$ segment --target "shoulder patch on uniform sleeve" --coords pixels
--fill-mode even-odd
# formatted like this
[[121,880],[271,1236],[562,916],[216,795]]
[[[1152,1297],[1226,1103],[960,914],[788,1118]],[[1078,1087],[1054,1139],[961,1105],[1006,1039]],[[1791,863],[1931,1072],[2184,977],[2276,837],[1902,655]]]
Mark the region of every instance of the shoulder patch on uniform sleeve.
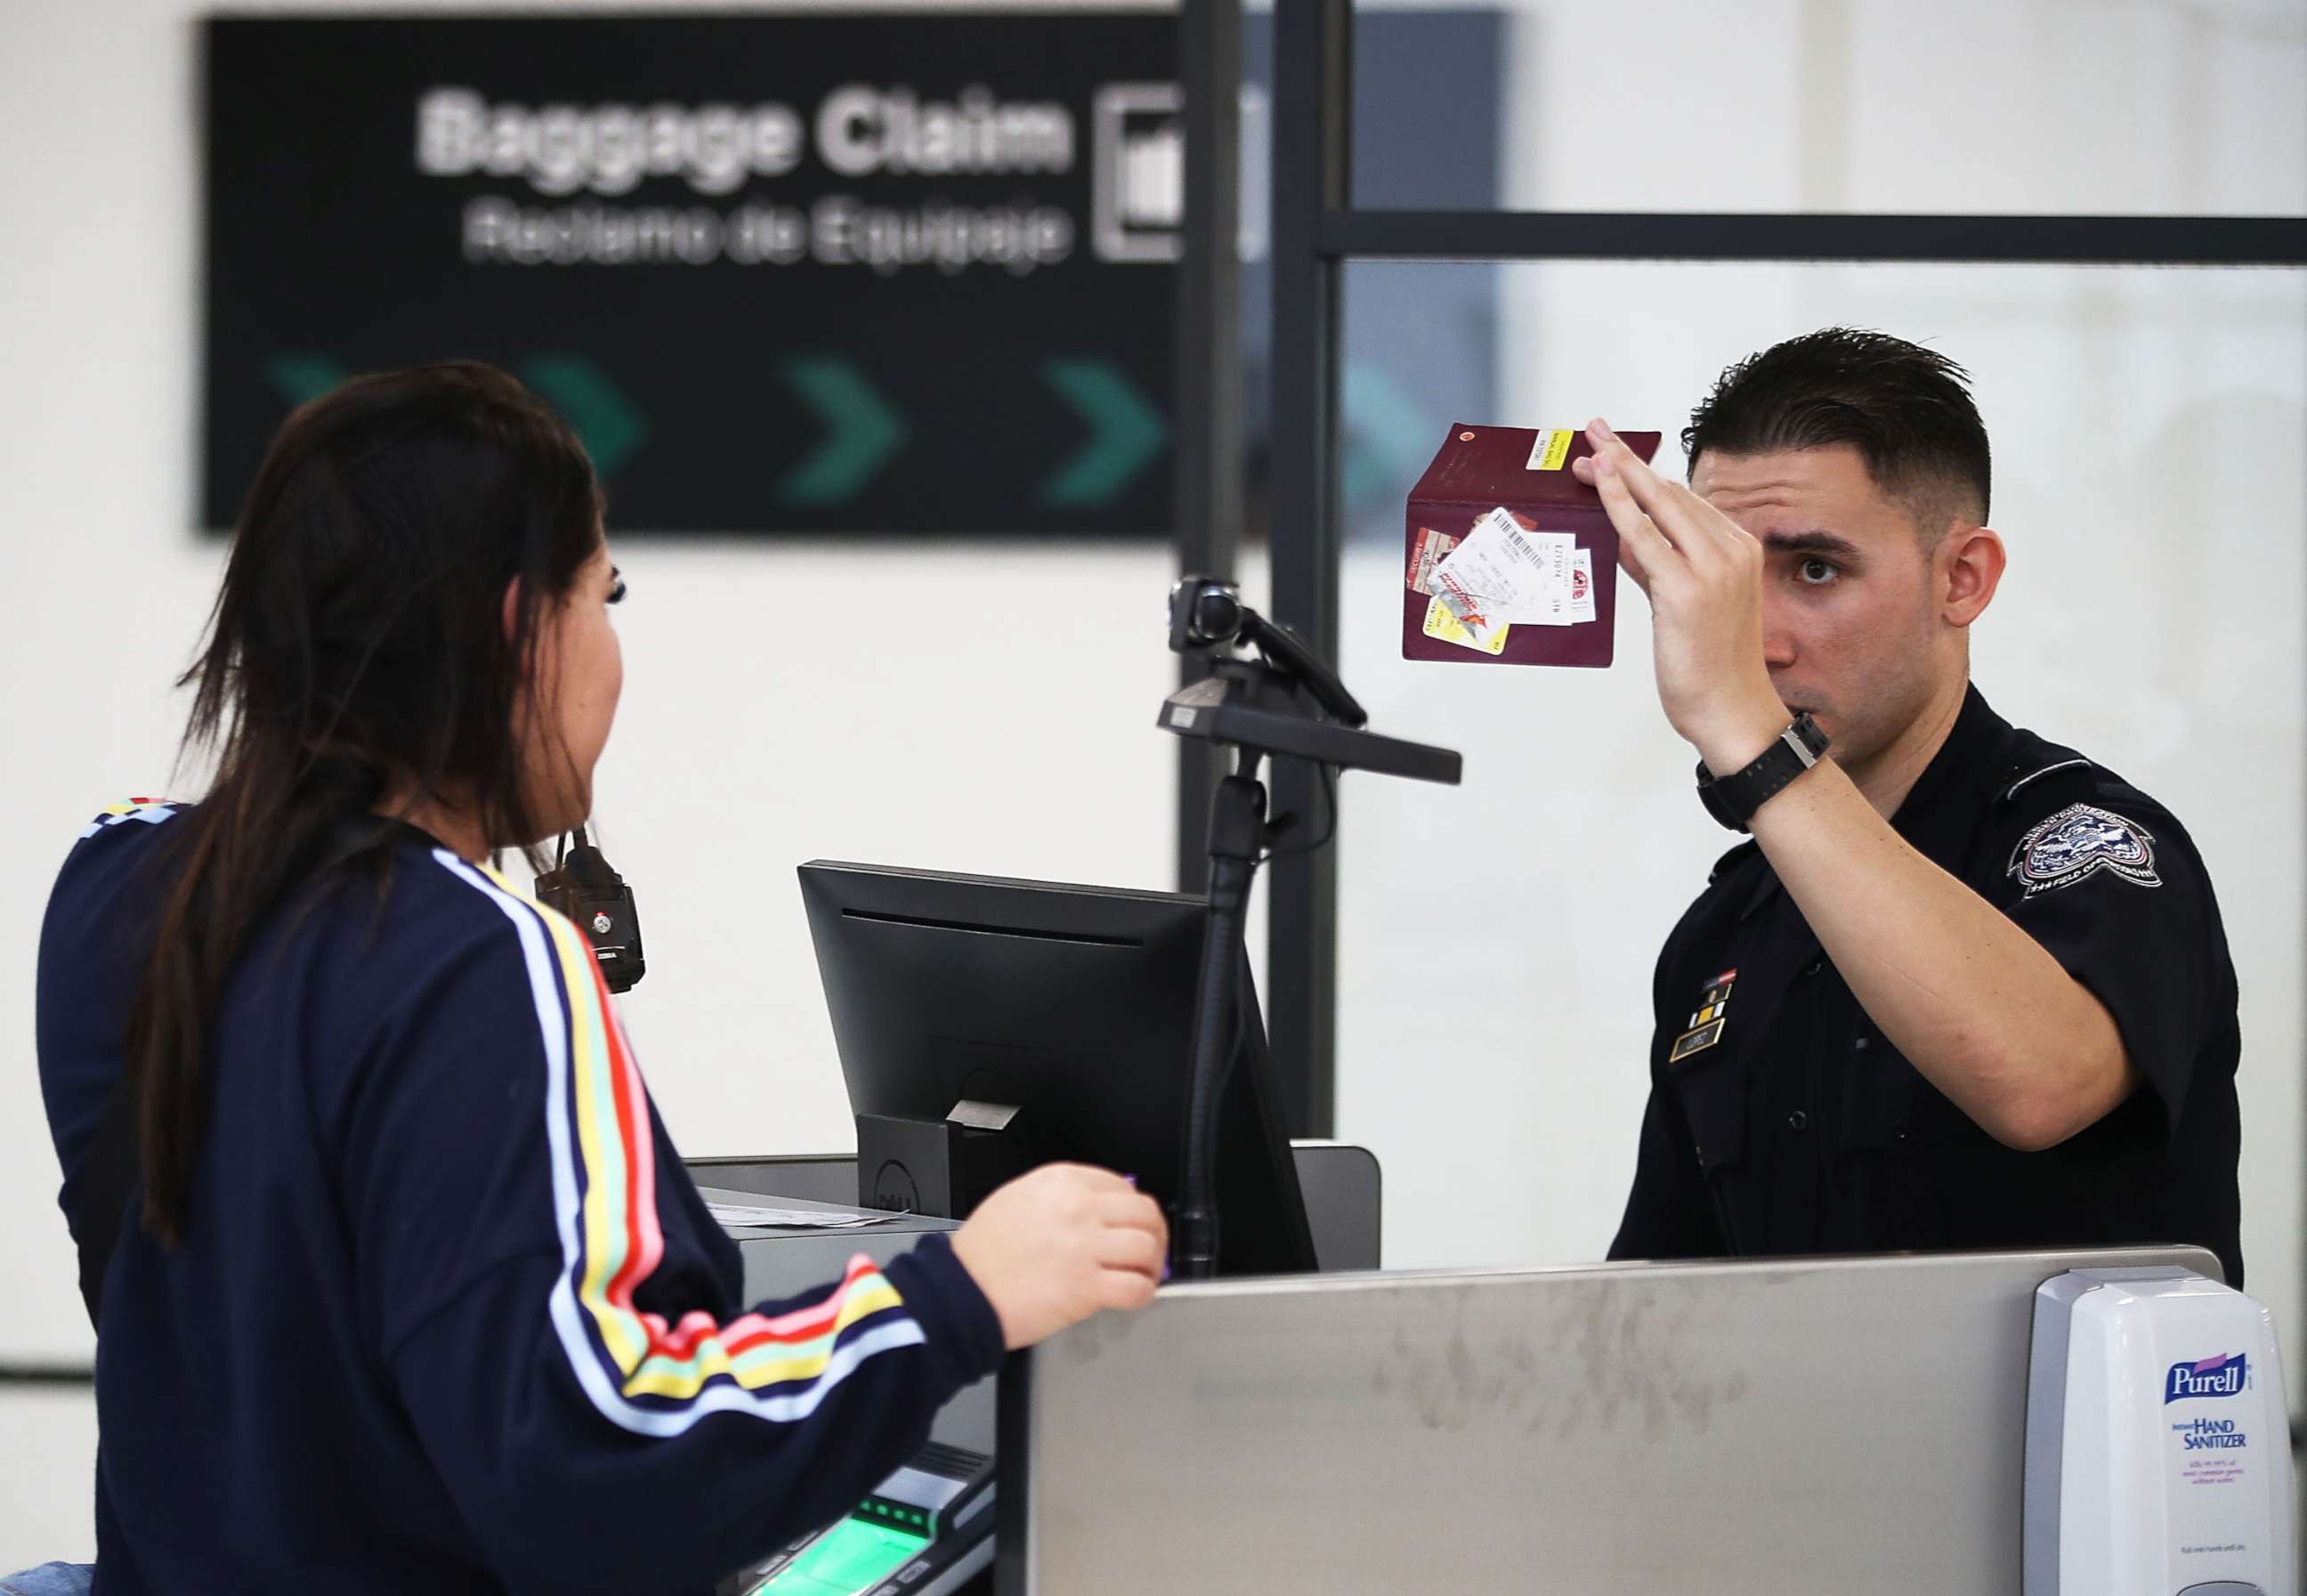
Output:
[[171,818],[180,806],[173,801],[146,798],[136,798],[108,806],[90,821],[79,834],[81,840],[93,836],[102,829],[133,820],[150,824],[159,824]]
[[2080,882],[2104,870],[2140,887],[2154,888],[2163,885],[2156,871],[2153,837],[2140,823],[2094,805],[2077,803],[2060,811],[2029,829],[2015,846],[2006,872],[2020,880],[2028,897]]

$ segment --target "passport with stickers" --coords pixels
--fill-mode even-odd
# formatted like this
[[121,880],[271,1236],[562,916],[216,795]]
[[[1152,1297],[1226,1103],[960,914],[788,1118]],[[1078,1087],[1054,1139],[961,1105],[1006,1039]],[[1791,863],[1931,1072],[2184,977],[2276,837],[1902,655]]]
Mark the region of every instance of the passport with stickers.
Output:
[[[1409,498],[1406,521],[1402,638],[1403,658],[1439,662],[1608,667],[1613,656],[1617,538],[1597,493],[1571,473],[1570,462],[1593,451],[1582,431],[1471,425],[1455,424]],[[1646,463],[1655,455],[1660,433],[1621,432],[1620,437]]]

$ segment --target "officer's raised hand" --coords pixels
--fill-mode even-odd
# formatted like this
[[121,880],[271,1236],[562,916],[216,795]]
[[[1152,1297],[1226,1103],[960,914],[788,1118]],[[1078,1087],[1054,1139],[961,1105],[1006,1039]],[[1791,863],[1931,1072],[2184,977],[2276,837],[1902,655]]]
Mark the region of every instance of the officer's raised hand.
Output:
[[1745,766],[1786,729],[1789,716],[1771,684],[1765,662],[1762,596],[1765,555],[1757,539],[1694,492],[1657,476],[1598,417],[1586,430],[1595,453],[1574,462],[1573,472],[1596,488],[1619,536],[1619,564],[1649,596],[1652,612],[1654,664],[1660,701],[1671,724],[1720,777]]

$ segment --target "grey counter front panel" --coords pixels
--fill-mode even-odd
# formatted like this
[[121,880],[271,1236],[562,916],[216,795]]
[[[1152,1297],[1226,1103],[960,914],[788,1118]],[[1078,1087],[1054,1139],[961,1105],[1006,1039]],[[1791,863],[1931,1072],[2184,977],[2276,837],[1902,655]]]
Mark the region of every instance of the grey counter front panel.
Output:
[[1542,1271],[1342,1276],[1170,1287],[1144,1315],[1093,1319],[1016,1361],[1002,1386],[1002,1596],[1262,1596],[1303,1592],[1343,1596],[1460,1592],[1506,1596],[2018,1596],[2025,1394],[2034,1288],[2063,1269],[2176,1264],[2217,1276],[2210,1254],[2183,1248],[1599,1266]]

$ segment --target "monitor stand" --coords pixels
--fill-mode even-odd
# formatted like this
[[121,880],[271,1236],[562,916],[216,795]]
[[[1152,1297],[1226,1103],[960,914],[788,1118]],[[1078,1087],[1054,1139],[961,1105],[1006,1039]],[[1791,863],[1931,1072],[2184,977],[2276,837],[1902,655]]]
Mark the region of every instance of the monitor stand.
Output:
[[856,1114],[858,1203],[870,1209],[963,1220],[995,1188],[1033,1167],[1021,1108],[962,1098],[942,1120],[870,1114]]

